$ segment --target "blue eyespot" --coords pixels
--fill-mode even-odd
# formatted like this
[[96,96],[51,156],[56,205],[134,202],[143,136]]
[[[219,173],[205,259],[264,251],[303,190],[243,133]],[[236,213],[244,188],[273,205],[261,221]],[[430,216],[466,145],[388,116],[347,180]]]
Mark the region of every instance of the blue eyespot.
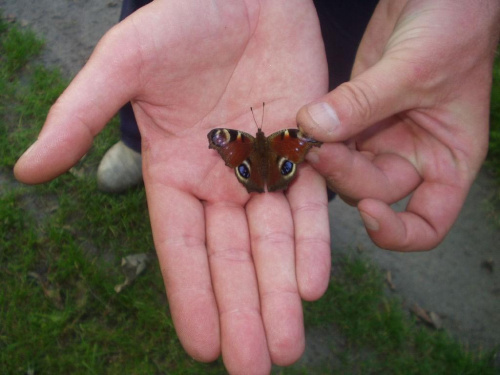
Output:
[[294,164],[291,161],[287,160],[283,162],[281,166],[281,174],[285,176],[289,174],[293,171]]
[[245,179],[248,179],[250,176],[250,171],[246,164],[240,164],[238,167],[238,171],[239,175]]

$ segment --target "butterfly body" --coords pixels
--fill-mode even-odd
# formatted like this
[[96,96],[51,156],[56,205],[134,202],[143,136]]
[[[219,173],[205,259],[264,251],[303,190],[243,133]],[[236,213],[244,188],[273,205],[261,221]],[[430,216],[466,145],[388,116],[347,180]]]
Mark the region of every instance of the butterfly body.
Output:
[[283,129],[266,137],[263,131],[259,128],[255,137],[247,133],[236,130],[223,128],[215,128],[208,133],[209,148],[217,150],[227,166],[235,169],[236,178],[244,185],[248,192],[263,192],[266,185],[269,192],[286,189],[297,173],[297,164],[301,163],[310,148],[314,146],[319,147],[321,143],[305,136],[297,129]]

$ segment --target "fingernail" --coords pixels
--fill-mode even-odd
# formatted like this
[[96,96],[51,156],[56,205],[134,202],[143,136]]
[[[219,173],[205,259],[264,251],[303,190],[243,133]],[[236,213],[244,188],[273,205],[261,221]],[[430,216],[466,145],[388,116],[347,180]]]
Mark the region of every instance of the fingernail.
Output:
[[324,102],[318,102],[313,104],[312,104],[307,107],[308,112],[314,122],[322,129],[328,133],[333,133],[340,124],[340,122],[336,112],[330,105]]
[[360,215],[364,223],[365,227],[369,230],[374,231],[378,231],[379,229],[379,224],[377,220],[371,216],[361,211],[360,210]]

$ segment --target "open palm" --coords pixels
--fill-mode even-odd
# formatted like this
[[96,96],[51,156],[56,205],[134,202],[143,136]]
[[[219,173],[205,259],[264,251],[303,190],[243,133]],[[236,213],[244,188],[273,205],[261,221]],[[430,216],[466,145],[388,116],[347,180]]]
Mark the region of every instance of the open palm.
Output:
[[272,362],[285,365],[297,360],[304,347],[301,299],[317,299],[326,288],[329,276],[329,233],[325,185],[318,173],[305,165],[301,166],[298,177],[286,193],[248,194],[215,151],[209,150],[206,135],[213,127],[227,127],[255,133],[256,129],[248,107],[267,103],[263,130],[268,134],[282,128],[295,127],[295,114],[300,106],[327,92],[327,71],[319,27],[312,3],[301,1],[235,2],[173,2],[158,0],[139,10],[105,35],[87,64],[52,108],[39,138],[18,162],[15,173],[20,180],[29,183],[44,182],[67,170],[88,150],[94,137],[123,104],[131,100],[142,137],[143,172],[154,239],[177,332],[186,350],[198,360],[214,360],[221,352],[229,372],[244,368],[260,373],[268,371]]

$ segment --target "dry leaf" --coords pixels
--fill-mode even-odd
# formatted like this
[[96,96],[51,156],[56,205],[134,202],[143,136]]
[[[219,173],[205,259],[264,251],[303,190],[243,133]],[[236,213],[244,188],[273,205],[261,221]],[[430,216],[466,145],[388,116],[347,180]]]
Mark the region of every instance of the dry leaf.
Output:
[[435,329],[441,329],[443,325],[442,322],[441,318],[437,313],[433,312],[429,312],[420,307],[419,305],[415,303],[411,306],[410,311],[414,314],[422,321],[427,324],[431,327]]
[[431,311],[429,314],[429,318],[430,317],[432,322],[432,326],[436,329],[442,329],[443,326],[441,317],[436,313]]
[[145,270],[147,265],[151,259],[150,254],[144,253],[135,254],[129,255],[123,258],[121,263],[122,271],[125,275],[125,279],[123,283],[119,284],[114,287],[116,293],[120,293],[124,288],[132,284],[135,279]]
[[430,317],[425,310],[415,303],[410,307],[410,311],[414,314],[421,320],[427,323],[432,325],[432,321]]
[[394,291],[396,289],[394,284],[392,280],[392,274],[390,270],[386,271],[385,280],[388,285],[390,289]]

